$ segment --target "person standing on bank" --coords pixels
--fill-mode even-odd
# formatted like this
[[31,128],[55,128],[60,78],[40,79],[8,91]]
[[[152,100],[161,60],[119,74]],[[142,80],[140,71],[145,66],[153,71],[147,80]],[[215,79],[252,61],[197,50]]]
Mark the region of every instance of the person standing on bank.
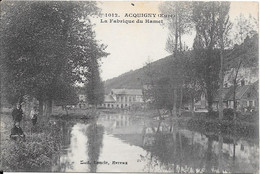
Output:
[[38,113],[36,105],[35,108],[34,106],[30,113],[30,115],[32,122],[33,126],[37,123],[37,119]]
[[18,103],[16,106],[17,107],[13,109],[12,114],[13,120],[15,125],[17,122],[20,126],[21,119],[22,121],[23,113],[21,104]]

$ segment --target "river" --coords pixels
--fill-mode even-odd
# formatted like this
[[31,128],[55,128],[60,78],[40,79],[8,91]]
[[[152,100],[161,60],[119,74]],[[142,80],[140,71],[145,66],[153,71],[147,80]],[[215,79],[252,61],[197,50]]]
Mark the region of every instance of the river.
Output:
[[177,123],[169,124],[169,122],[150,119],[137,118],[130,115],[118,114],[101,114],[97,120],[87,121],[82,120],[58,121],[57,122],[61,129],[62,133],[62,138],[60,154],[55,159],[52,170],[54,172],[153,172],[200,173],[207,172],[257,173],[259,169],[259,147],[258,140],[239,137],[234,138],[226,135],[218,134],[204,134],[190,130],[184,127],[180,127]]

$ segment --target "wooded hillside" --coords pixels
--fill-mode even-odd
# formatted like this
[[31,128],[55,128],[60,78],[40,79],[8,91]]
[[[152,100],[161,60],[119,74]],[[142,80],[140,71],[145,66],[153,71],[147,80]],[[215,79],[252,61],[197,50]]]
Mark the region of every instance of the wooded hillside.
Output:
[[[139,89],[143,86],[141,85],[146,83],[145,72],[145,68],[147,68],[147,65],[142,68],[132,71],[134,70],[132,70],[123,74],[119,76],[105,81],[105,92],[106,94],[110,92],[111,89],[116,88],[122,88],[135,89]],[[150,66],[152,72],[156,72],[156,74],[162,74],[164,70],[165,71],[164,67],[166,67],[169,62],[172,61],[172,56],[167,56],[167,57],[160,59],[151,63]]]

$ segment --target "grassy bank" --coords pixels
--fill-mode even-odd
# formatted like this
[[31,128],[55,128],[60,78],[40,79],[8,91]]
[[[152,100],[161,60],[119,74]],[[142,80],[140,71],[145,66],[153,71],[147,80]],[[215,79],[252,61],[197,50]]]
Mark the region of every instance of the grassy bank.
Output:
[[26,141],[14,141],[9,138],[11,130],[13,123],[12,118],[10,113],[1,114],[1,164],[0,168],[4,171],[9,172],[14,171],[18,172],[27,171],[51,171],[54,156],[58,154],[60,147],[60,129],[56,125],[50,124],[48,118],[40,118],[38,123],[36,126],[32,126],[31,120],[26,117],[21,121],[21,126],[26,136]]
[[258,138],[259,136],[259,125],[256,121],[255,123],[242,121],[235,121],[237,122],[227,120],[211,119],[206,119],[192,118],[188,120],[187,124],[187,128],[200,132],[207,133],[215,133],[213,134],[219,133],[228,134],[233,136],[237,136],[251,138]]
[[61,132],[60,128],[57,125],[59,124],[53,124],[52,120],[55,119],[58,121],[63,120],[73,119],[92,120],[98,116],[101,110],[89,109],[84,110],[74,109],[70,110],[67,112],[59,108],[55,108],[52,115],[49,117],[44,116],[42,117],[38,117],[38,120],[36,126],[33,126],[31,120],[26,113],[21,123],[21,127],[26,136],[25,141],[15,141],[10,139],[10,135],[13,124],[12,117],[10,111],[12,110],[4,110],[1,114],[1,158],[0,169],[7,172],[17,171],[15,172],[32,171],[36,171],[40,172],[45,171],[51,171],[52,166],[55,166],[56,161],[54,160],[58,155],[60,150]]

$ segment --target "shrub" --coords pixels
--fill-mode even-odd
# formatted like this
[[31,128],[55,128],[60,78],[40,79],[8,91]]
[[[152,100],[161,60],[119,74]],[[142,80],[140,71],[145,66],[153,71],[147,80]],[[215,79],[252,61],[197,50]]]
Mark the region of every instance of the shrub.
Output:
[[217,111],[213,111],[210,113],[208,113],[208,118],[215,119],[217,119],[219,116],[219,112]]
[[238,117],[241,121],[252,122],[258,123],[259,121],[259,112],[257,111],[254,111],[250,112],[242,113],[238,114]]
[[[234,114],[234,110],[231,108],[224,108],[223,111],[223,119],[226,120],[231,120],[229,121],[233,120]],[[208,118],[214,119],[218,119],[219,117],[219,112],[217,111],[212,111],[209,115],[208,113]]]
[[234,116],[234,109],[230,108],[227,108],[223,109],[223,115],[225,120],[231,120],[229,121],[233,120]]
[[59,128],[54,125],[50,125],[46,124],[46,126],[40,128],[41,133],[34,133],[31,135],[27,135],[26,141],[18,141],[8,140],[4,142],[6,144],[2,144],[2,166],[4,171],[49,171],[52,163],[53,156],[59,151],[60,139],[60,135]]

